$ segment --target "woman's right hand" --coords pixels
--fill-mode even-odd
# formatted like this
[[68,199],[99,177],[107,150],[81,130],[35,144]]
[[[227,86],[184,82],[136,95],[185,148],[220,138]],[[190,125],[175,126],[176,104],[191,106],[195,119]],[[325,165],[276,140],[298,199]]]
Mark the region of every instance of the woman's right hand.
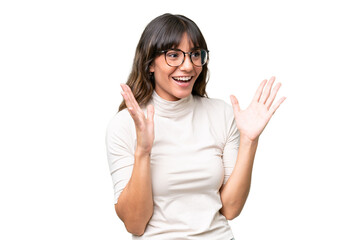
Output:
[[148,105],[147,110],[147,118],[144,113],[138,104],[129,86],[125,84],[121,84],[122,91],[121,93],[125,101],[128,111],[133,119],[135,124],[136,129],[137,141],[136,154],[146,154],[147,156],[149,153],[150,155],[154,140],[154,109],[153,105]]

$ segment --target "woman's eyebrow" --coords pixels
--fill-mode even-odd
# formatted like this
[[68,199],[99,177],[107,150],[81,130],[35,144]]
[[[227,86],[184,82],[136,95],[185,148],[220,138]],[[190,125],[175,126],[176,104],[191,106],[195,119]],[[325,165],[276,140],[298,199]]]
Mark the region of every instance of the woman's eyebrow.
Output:
[[[198,47],[194,47],[189,50],[192,51],[197,50],[202,48],[200,47],[196,46]],[[171,48],[167,50],[179,50],[184,51],[182,49],[175,47]]]

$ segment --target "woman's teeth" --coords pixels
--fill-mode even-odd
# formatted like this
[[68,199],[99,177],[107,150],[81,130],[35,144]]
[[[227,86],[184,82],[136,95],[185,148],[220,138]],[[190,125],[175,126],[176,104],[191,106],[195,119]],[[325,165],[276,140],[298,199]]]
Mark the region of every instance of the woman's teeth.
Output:
[[186,81],[190,81],[192,77],[173,77],[174,80],[188,82]]

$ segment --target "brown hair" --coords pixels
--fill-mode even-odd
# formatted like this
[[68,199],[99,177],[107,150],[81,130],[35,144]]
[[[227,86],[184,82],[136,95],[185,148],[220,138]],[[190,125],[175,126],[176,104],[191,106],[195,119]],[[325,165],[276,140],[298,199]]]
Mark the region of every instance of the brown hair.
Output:
[[[144,30],[137,46],[133,64],[131,72],[126,83],[131,89],[137,102],[142,106],[146,105],[150,100],[155,87],[155,83],[154,76],[150,73],[149,68],[155,57],[159,55],[159,51],[166,50],[179,45],[184,33],[187,33],[196,48],[197,47],[202,48],[207,50],[207,44],[199,28],[193,21],[186,17],[181,15],[174,15],[167,13],[154,19],[148,24]],[[208,97],[206,91],[206,86],[208,79],[208,72],[207,63],[202,67],[202,71],[195,82],[191,94],[203,97]],[[125,101],[123,100],[119,107],[119,111],[120,111],[126,108]]]

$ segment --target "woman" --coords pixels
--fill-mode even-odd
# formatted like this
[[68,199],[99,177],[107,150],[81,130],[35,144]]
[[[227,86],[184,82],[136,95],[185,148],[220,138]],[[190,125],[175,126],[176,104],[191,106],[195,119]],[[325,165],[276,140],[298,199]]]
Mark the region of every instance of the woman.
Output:
[[180,15],[165,14],[152,20],[145,29],[137,46],[133,67],[126,85],[121,83],[123,100],[120,106],[119,111],[108,125],[106,140],[109,165],[114,185],[115,195],[115,210],[129,232],[133,234],[133,239],[193,239],[230,240],[234,237],[227,221],[236,217],[240,214],[249,192],[253,162],[259,137],[272,115],[286,98],[281,98],[276,104],[272,104],[280,87],[279,82],[273,89],[274,77],[261,83],[250,106],[244,110],[240,109],[236,96],[231,96],[232,107],[221,100],[208,98],[206,93],[208,50],[205,40],[198,27],[192,20]]

